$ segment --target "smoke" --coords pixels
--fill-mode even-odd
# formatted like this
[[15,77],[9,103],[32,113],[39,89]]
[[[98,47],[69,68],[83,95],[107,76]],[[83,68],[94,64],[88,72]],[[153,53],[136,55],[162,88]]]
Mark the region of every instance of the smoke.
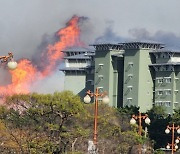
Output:
[[109,26],[105,31],[103,35],[98,37],[97,39],[96,37],[95,43],[119,43],[124,41],[126,39],[124,38],[120,36],[119,36],[114,32],[113,31]]
[[52,75],[48,76],[48,77],[41,80],[39,80],[33,83],[30,89],[31,92],[36,92],[47,93],[51,93],[57,91],[62,91],[64,88],[64,82],[61,81],[64,81],[64,75],[63,73],[59,71],[55,71]]
[[130,29],[129,31],[130,37],[131,35],[134,40],[143,41],[159,42],[165,44],[166,47],[173,50],[173,49],[176,50],[180,50],[180,36],[177,36],[175,33],[171,32],[167,32],[160,30],[154,33],[154,34],[149,32],[147,29],[143,28],[139,29],[135,28],[134,29]]
[[[61,28],[55,33],[51,36],[47,35],[44,35],[42,42],[38,48],[38,49],[33,59],[33,61],[26,59],[20,59],[18,63],[18,67],[14,71],[10,71],[11,77],[12,75],[12,83],[5,86],[0,87],[0,90],[2,94],[25,93],[26,93],[30,92],[30,88],[33,91],[39,89],[45,91],[45,89],[52,92],[52,89],[57,90],[58,90],[57,86],[59,86],[59,84],[55,83],[61,80],[60,76],[56,75],[57,76],[54,75],[58,69],[59,65],[62,61],[63,57],[63,53],[61,51],[71,47],[77,46],[79,47],[83,46],[84,48],[85,44],[80,40],[80,26],[84,20],[86,20],[87,19],[83,17],[73,16],[67,23],[65,27]],[[45,84],[47,86],[44,86],[44,82]],[[43,87],[41,88],[36,88],[38,87]],[[51,78],[51,81],[48,79]],[[51,84],[54,83],[54,85]],[[49,87],[51,86],[52,88]]]
[[149,32],[144,28],[139,29],[135,28],[134,29],[130,29],[129,32],[130,36],[131,36],[135,39],[144,41],[147,40],[147,41],[150,40],[151,36]]
[[[63,73],[59,71],[59,69],[58,70],[54,70],[52,74],[46,78],[43,79],[39,81],[33,83],[31,90],[31,91],[35,91],[40,92],[38,91],[45,93],[49,93],[53,91],[63,90],[64,84],[64,75]],[[46,53],[48,49],[46,48],[50,45],[48,44],[56,44],[60,39],[61,41],[61,35],[59,35],[59,31],[61,31],[61,29],[59,29],[59,30],[52,34],[53,35],[44,34],[42,38],[42,40],[39,46],[38,46],[36,54],[34,54],[33,59],[33,63],[36,63],[38,70],[42,71],[44,68],[45,67],[40,64],[47,65],[48,65],[49,61],[47,55],[43,56],[43,59],[38,58],[43,55],[42,54]],[[76,43],[77,46],[73,46],[75,45],[73,44],[72,48],[78,48],[79,45],[83,45],[81,46],[86,47],[88,46],[87,41],[88,41],[87,38],[89,30],[86,29],[89,29],[89,18],[85,17],[81,16],[83,17],[78,17],[78,26],[80,29],[81,33],[79,35],[78,33],[80,40],[80,44],[78,44],[78,39]],[[62,66],[64,67],[64,65],[62,57],[56,63],[56,64],[58,67],[55,68],[59,68]],[[71,25],[70,24],[68,21],[66,24],[67,27]],[[75,14],[72,18],[72,19],[77,17]],[[39,60],[43,61],[43,63],[40,63]],[[68,47],[72,45],[67,45],[67,48],[70,48]],[[73,37],[69,39],[75,39]],[[62,50],[66,50],[66,47],[65,49]],[[57,51],[60,52],[62,51]]]
[[[153,30],[164,29],[175,32],[175,31],[179,32],[179,22],[177,14],[179,14],[180,11],[177,7],[180,3],[179,1],[173,2],[168,1],[168,2],[152,0],[149,4],[147,10],[147,2],[143,0],[138,1],[129,1],[115,0],[111,1],[107,0],[102,0],[98,1],[92,0],[91,1],[77,0],[72,4],[72,0],[53,0],[53,2],[48,0],[37,0],[25,1],[17,0],[9,1],[5,1],[0,1],[0,50],[2,54],[6,54],[9,51],[14,51],[16,59],[25,58],[34,59],[34,53],[37,53],[37,48],[41,48],[42,39],[46,39],[51,38],[54,33],[59,27],[63,27],[65,22],[74,14],[81,16],[85,16],[89,18],[82,26],[81,30],[83,34],[81,39],[85,40],[85,43],[90,44],[94,42],[96,37],[97,38],[103,35],[104,30],[107,26],[107,20],[113,20],[115,25],[111,31],[118,37],[126,36],[127,37],[129,29],[142,26],[148,30],[153,29]],[[112,8],[112,11],[108,11],[109,8]],[[115,36],[114,41],[118,40]],[[173,11],[166,11],[171,10]]]
[[[170,48],[180,49],[179,40],[180,42],[180,37],[175,32],[179,33],[179,22],[177,14],[179,14],[179,9],[176,9],[180,2],[162,2],[163,0],[158,2],[154,0],[150,2],[149,9],[147,9],[147,2],[142,0],[140,2],[132,1],[122,1],[117,0],[113,1],[105,0],[96,2],[95,0],[90,1],[78,0],[72,5],[72,1],[68,0],[61,0],[63,1],[55,0],[51,1],[45,0],[38,0],[26,1],[14,0],[12,1],[0,1],[0,47],[1,55],[5,55],[11,50],[14,54],[15,60],[18,60],[22,58],[29,58],[36,67],[38,71],[42,71],[45,65],[48,66],[49,62],[45,57],[41,60],[42,53],[46,53],[48,44],[55,44],[59,38],[56,34],[58,29],[64,26],[72,16],[74,14],[85,17],[80,18],[79,24],[81,32],[81,41],[83,41],[85,46],[94,43],[117,43],[130,41],[132,39],[140,41],[156,41],[164,43]],[[51,76],[38,82],[33,89],[35,90],[42,86],[48,88],[40,88],[40,92],[46,89],[50,91],[50,89],[62,89],[64,80],[63,74],[57,68],[64,64],[59,61],[54,71],[55,76]],[[0,72],[0,85],[6,85],[9,81],[10,76],[6,70]],[[106,11],[110,8],[113,8],[113,11]],[[152,29],[157,31],[152,34]],[[141,26],[145,28],[135,28]],[[43,65],[39,64],[43,61]],[[53,78],[53,82],[49,80]],[[173,10],[169,12],[166,10]],[[57,82],[62,84],[57,84]]]
[[87,47],[90,43],[94,42],[94,40],[96,36],[97,35],[95,31],[96,27],[96,26],[89,17],[83,17],[82,19],[81,17],[81,22],[79,24],[81,31],[81,36],[80,36],[82,41],[84,42]]
[[[38,70],[41,71],[45,68],[44,67],[45,63],[47,66],[48,61],[47,57],[40,58],[42,57],[42,53],[43,53],[47,52],[47,48],[49,44],[53,44],[58,41],[59,38],[57,37],[56,33],[50,34],[52,35],[45,33],[44,35],[43,33],[42,39],[39,45],[38,45],[36,50],[35,50],[33,55],[32,56],[32,63],[36,65]],[[42,63],[43,65],[41,65]]]
[[107,27],[104,32],[103,35],[100,36],[95,39],[95,43],[120,43],[124,42],[133,41],[156,42],[165,44],[166,48],[174,50],[180,50],[180,36],[179,36],[172,32],[168,32],[160,30],[154,33],[152,33],[146,29],[144,28],[134,28],[129,30],[129,37],[123,37],[119,35],[113,31],[113,26],[111,25]]
[[116,43],[125,42],[123,41],[128,40],[128,38],[123,37],[119,35],[115,32],[113,31],[114,29],[114,22],[112,21],[107,21],[106,24],[107,22],[107,26],[103,34],[95,39],[95,43]]

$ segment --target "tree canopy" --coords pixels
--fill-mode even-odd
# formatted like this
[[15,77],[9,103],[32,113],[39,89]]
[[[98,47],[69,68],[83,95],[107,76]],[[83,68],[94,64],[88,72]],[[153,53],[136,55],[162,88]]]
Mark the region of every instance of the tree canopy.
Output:
[[[87,153],[88,147],[88,141],[93,140],[94,118],[94,103],[90,104],[84,104],[78,96],[69,91],[64,91],[62,92],[56,92],[52,94],[40,94],[36,93],[28,94],[20,94],[7,97],[5,102],[0,107],[0,153],[13,153],[50,154],[59,154],[63,153],[74,154],[82,154]],[[139,145],[145,146],[147,150],[146,153],[152,153],[152,143],[154,144],[154,148],[157,149],[164,147],[171,142],[171,134],[167,135],[164,131],[167,125],[171,125],[173,121],[178,126],[180,122],[180,109],[176,109],[173,115],[167,115],[162,107],[155,106],[146,113],[141,114],[147,114],[151,120],[151,124],[149,126],[142,124],[143,128],[148,127],[148,137],[144,136],[145,132],[144,130],[142,136],[138,136],[138,125],[131,126],[129,122],[133,114],[137,115],[139,111],[139,108],[133,106],[116,109],[100,102],[99,101],[98,118],[98,147],[99,153],[109,154],[110,153],[121,153],[134,154],[138,153]]]
[[[61,92],[56,92],[53,94],[40,94],[36,93],[28,94],[22,94],[10,96],[6,98],[5,105],[0,107],[0,153],[20,153],[43,154],[47,153],[51,154],[66,153],[86,153],[87,149],[88,141],[93,139],[94,112],[94,104],[83,104],[78,96],[69,91],[65,91]],[[122,116],[118,110],[105,104],[99,103],[98,128],[98,145],[99,153],[121,153],[123,152],[128,153],[132,150],[134,146],[139,144],[141,137],[139,137],[135,128],[130,126],[128,117]]]

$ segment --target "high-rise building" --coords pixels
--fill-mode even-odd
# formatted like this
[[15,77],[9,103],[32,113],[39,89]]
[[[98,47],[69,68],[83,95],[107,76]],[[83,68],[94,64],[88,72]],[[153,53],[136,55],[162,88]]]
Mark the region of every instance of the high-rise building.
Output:
[[157,50],[163,48],[163,45],[159,43],[155,43],[135,42],[130,42],[128,43],[123,43],[123,47],[125,51],[124,54],[124,79],[123,90],[124,88],[123,97],[123,106],[130,105],[138,106],[140,107],[140,111],[143,112],[148,110],[152,107],[153,95],[153,77],[149,68],[149,66],[151,63],[151,59],[149,53],[152,50]]
[[[110,106],[119,107],[127,106],[131,106],[131,105],[140,107],[140,111],[144,112],[152,108],[153,105],[164,106],[167,113],[173,113],[174,109],[180,107],[179,103],[180,95],[177,90],[180,90],[180,52],[174,51],[165,50],[164,45],[160,43],[144,42],[127,42],[129,43],[110,44],[112,43],[96,44],[90,45],[95,48],[95,53],[91,51],[80,53],[74,57],[75,56],[70,55],[70,51],[66,51],[67,55],[65,59],[66,68],[62,70],[65,72],[65,89],[71,90],[77,94],[80,94],[82,98],[88,89],[92,90],[98,88],[103,91],[107,91],[108,95],[110,99]],[[80,67],[78,59],[83,57],[83,67]],[[81,80],[81,85],[76,83]],[[72,58],[76,58],[74,62],[72,62]],[[76,75],[80,73],[82,75]]]
[[103,91],[107,91],[108,95],[110,99],[110,106],[119,107],[122,105],[123,97],[123,80],[124,60],[124,53],[123,46],[120,44],[95,44],[91,46],[94,46],[96,54],[95,53],[94,59],[95,63],[94,78],[94,89],[98,88]]

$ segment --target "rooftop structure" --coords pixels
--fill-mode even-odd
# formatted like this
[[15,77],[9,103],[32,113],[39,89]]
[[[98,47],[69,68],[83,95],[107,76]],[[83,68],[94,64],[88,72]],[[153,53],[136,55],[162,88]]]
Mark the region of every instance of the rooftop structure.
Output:
[[128,42],[126,43],[120,43],[118,44],[122,44],[124,49],[160,49],[164,48],[164,44],[155,42],[154,43],[152,42]]

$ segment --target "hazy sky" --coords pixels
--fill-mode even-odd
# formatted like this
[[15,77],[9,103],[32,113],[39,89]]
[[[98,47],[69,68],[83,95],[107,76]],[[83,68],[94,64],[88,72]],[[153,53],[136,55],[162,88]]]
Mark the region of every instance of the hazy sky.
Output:
[[98,40],[110,41],[111,40],[116,42],[131,39],[160,41],[167,44],[172,47],[180,49],[180,22],[179,18],[180,14],[180,0],[0,0],[0,53],[5,54],[10,50],[14,52],[16,58],[31,58],[34,54],[41,43],[44,35],[51,35],[59,29],[65,26],[65,23],[74,15],[88,17],[88,21],[86,22],[82,31],[82,36],[86,43],[90,44]]

